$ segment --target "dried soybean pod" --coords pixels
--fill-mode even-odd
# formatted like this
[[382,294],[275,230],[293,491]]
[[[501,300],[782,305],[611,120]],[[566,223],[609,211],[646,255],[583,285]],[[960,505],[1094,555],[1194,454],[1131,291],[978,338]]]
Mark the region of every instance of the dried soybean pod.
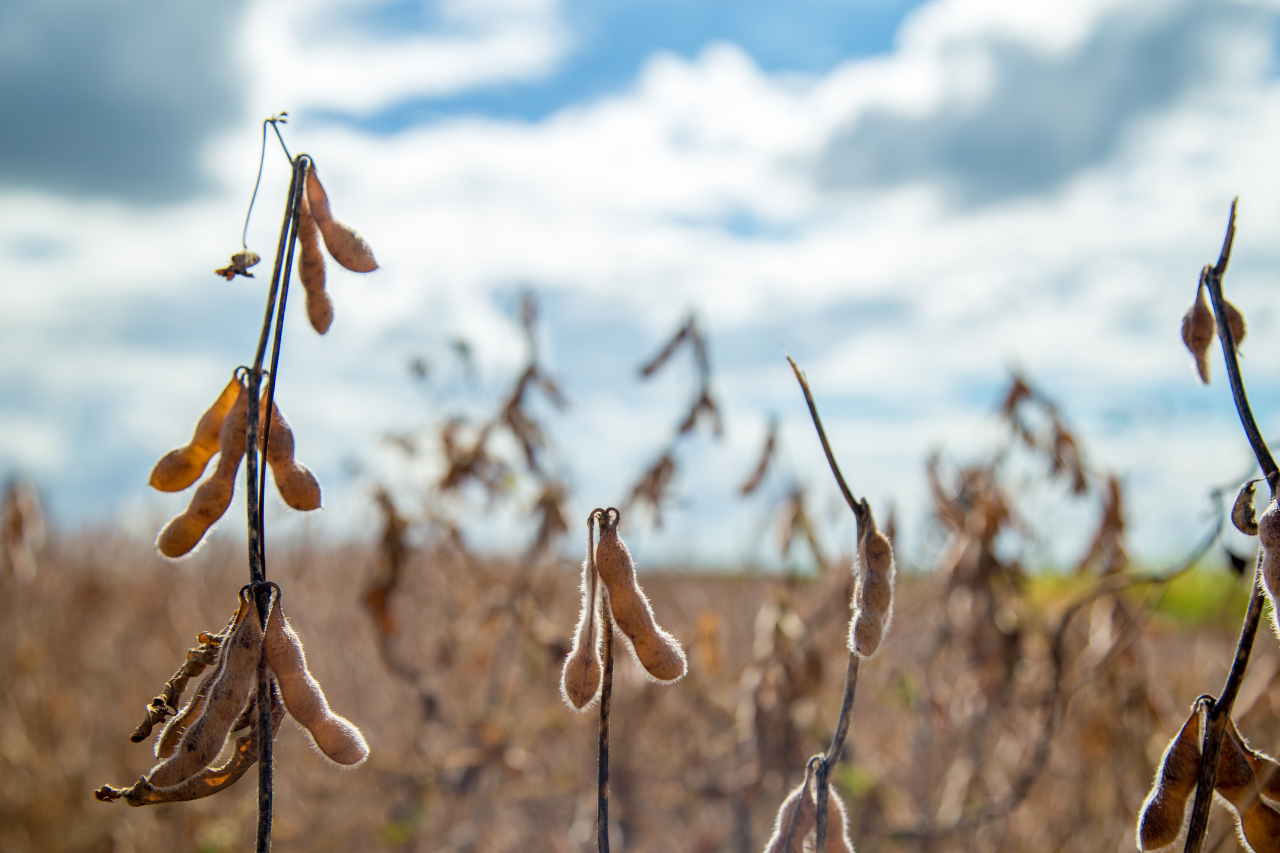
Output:
[[[258,759],[259,754],[256,730],[251,729],[249,734],[237,739],[232,753],[226,763],[216,768],[206,768],[178,785],[162,789],[158,789],[150,785],[144,777],[129,789],[103,785],[95,791],[95,797],[102,801],[110,801],[123,798],[131,806],[137,807],[149,805],[196,800],[219,792],[239,780]],[[277,694],[273,692],[272,701],[272,734],[277,733],[285,714]]]
[[171,718],[159,734],[154,749],[155,758],[163,760],[173,757],[182,736],[194,721],[203,713],[211,687],[221,673],[224,660],[221,652],[213,669],[201,683],[196,693],[177,715]]
[[1167,747],[1158,768],[1153,786],[1141,808],[1137,829],[1137,847],[1145,853],[1167,847],[1179,839],[1189,821],[1191,795],[1195,792],[1199,770],[1202,717],[1201,704],[1197,701],[1188,720]]
[[1253,853],[1280,853],[1280,813],[1262,800],[1256,800],[1239,816],[1237,827],[1239,835]]
[[1259,529],[1255,513],[1254,499],[1257,480],[1250,480],[1241,487],[1233,507],[1231,515],[1233,525],[1241,532],[1250,536],[1258,536]]
[[256,685],[257,667],[262,655],[263,635],[254,599],[249,587],[244,587],[240,593],[241,605],[236,626],[220,648],[221,670],[211,687],[203,711],[183,733],[173,756],[156,766],[147,777],[148,784],[156,788],[170,787],[192,777],[208,766],[221,750],[234,722],[247,703],[249,695]]
[[218,465],[214,472],[196,491],[187,510],[170,521],[157,537],[156,547],[162,555],[173,560],[189,553],[200,541],[211,526],[223,515],[230,504],[234,491],[235,478],[246,448],[248,393],[242,388],[233,407],[224,420],[219,438],[220,454]]
[[1261,572],[1265,590],[1271,599],[1273,625],[1280,637],[1280,618],[1276,614],[1277,596],[1280,592],[1280,509],[1274,499],[1258,521],[1258,534],[1262,552]]
[[304,288],[306,309],[311,325],[321,335],[325,334],[331,326],[334,314],[332,302],[326,291],[326,276],[323,255],[320,250],[321,234],[305,194],[302,199],[298,230],[301,253],[299,276]]
[[295,461],[294,456],[295,444],[292,430],[273,401],[268,441],[265,453],[266,461],[270,466],[280,497],[291,507],[300,511],[310,511],[321,508],[321,488],[314,475],[305,467]]
[[309,732],[313,743],[326,757],[341,765],[353,766],[362,763],[368,757],[368,747],[360,731],[346,719],[332,712],[320,686],[308,671],[302,644],[285,617],[278,598],[269,617],[263,647],[265,657],[276,677],[282,701],[289,714]]
[[203,415],[197,425],[192,439],[187,446],[171,451],[158,462],[150,475],[149,484],[158,491],[171,492],[180,491],[190,486],[202,475],[208,462],[218,450],[220,434],[224,419],[235,404],[243,384],[238,378],[233,378],[214,403]]
[[895,563],[891,544],[888,539],[877,527],[871,510],[868,505],[866,527],[858,548],[859,575],[853,601],[854,613],[850,623],[848,646],[851,652],[865,659],[875,655],[892,620],[892,608],[895,573]]
[[765,848],[765,853],[803,853],[805,839],[814,832],[816,825],[816,803],[810,788],[816,760],[820,760],[822,756],[816,756],[807,764],[805,780],[787,796],[780,807],[775,822],[774,831]]
[[332,257],[345,268],[357,272],[370,272],[377,269],[378,265],[367,243],[350,227],[336,220],[332,216],[326,194],[316,174],[315,167],[312,163],[308,168],[306,193],[311,213],[321,232],[326,247]]
[[828,822],[827,853],[855,853],[854,849],[847,832],[847,815],[845,805],[834,787],[828,787]]
[[1196,300],[1184,316],[1182,322],[1182,336],[1184,343],[1195,359],[1196,369],[1202,383],[1209,384],[1208,351],[1214,335],[1215,322],[1204,293],[1204,272],[1200,281],[1198,286]]
[[593,512],[588,521],[589,534],[586,555],[583,565],[581,586],[582,600],[580,619],[575,632],[572,650],[566,659],[562,670],[561,691],[567,703],[575,710],[584,711],[594,703],[601,688],[601,655],[599,646],[602,634],[601,595],[594,559],[594,520],[597,515]]
[[1246,325],[1242,314],[1232,303],[1224,299],[1223,304],[1228,326],[1235,346],[1239,347],[1245,337],[1246,331]]
[[671,683],[683,677],[687,670],[687,661],[678,640],[657,625],[649,601],[637,583],[634,563],[629,551],[618,535],[620,512],[615,508],[610,508],[602,514],[600,539],[596,548],[595,561],[598,573],[605,586],[613,618],[633,655],[652,679],[662,683]]

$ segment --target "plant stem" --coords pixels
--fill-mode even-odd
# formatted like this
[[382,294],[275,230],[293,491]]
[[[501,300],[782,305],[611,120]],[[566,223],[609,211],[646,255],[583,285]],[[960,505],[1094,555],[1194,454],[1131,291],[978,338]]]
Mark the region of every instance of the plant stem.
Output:
[[[261,428],[264,447],[269,435],[271,406],[273,401],[284,313],[298,226],[298,212],[305,181],[305,170],[310,160],[300,155],[293,163],[292,175],[268,297],[264,320],[253,364],[247,375],[249,402],[246,420],[246,478],[248,555],[250,576],[258,612],[264,630],[273,604],[272,589],[265,576],[265,545],[262,501],[265,482],[265,464],[259,469],[259,432]],[[264,659],[259,662],[257,677],[257,721],[259,760],[259,802],[256,841],[256,853],[269,853],[271,846],[273,779],[272,675]],[[267,423],[260,424],[260,392],[263,364],[274,318],[275,336],[267,395]]]
[[[1262,612],[1261,553],[1254,576],[1249,606],[1242,625],[1234,660],[1220,696],[1210,704],[1195,797],[1184,853],[1202,853],[1205,842],[1223,736],[1246,670]],[[1237,200],[1232,203],[1227,230],[1217,265],[1203,267],[1201,282],[1207,285],[1235,405],[1247,438],[1275,499],[1280,482],[1280,470],[1259,430],[1245,391],[1239,364],[1237,347],[1227,321],[1222,285],[1222,279],[1228,265],[1234,237]]]
[[853,512],[857,522],[858,539],[861,540],[866,523],[867,509],[865,502],[855,498],[842,475],[826,435],[807,379],[794,360],[787,354],[787,358],[800,385],[825,454],[838,485],[847,503]]
[[609,723],[614,664],[613,645],[613,628],[611,612],[606,598],[603,609],[602,629],[604,633],[603,655],[604,659],[603,677],[600,701],[598,771],[597,844],[599,853],[609,853]]
[[829,750],[817,767],[816,810],[816,828],[815,851],[827,851],[829,783],[829,775],[831,770],[841,757],[850,726],[859,669],[859,657],[850,651],[843,700],[836,730]]
[[[829,776],[832,768],[841,756],[850,726],[860,659],[851,651],[849,655],[842,706],[832,743],[826,755],[818,765],[816,781],[816,828],[815,851],[826,851],[828,826]],[[867,530],[870,512],[865,499],[860,500],[854,497],[841,472],[827,437],[807,379],[794,360],[788,354],[787,358],[800,385],[829,465],[840,489],[856,520],[858,540],[860,544]]]

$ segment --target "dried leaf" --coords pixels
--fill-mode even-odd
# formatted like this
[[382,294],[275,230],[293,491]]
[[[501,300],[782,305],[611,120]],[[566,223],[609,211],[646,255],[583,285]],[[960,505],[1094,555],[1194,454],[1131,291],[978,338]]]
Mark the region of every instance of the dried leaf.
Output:
[[232,280],[236,275],[252,278],[255,276],[247,270],[260,262],[259,255],[251,251],[245,250],[232,255],[228,266],[224,268],[215,270],[215,273],[222,276],[228,281]]
[[1234,526],[1241,532],[1249,536],[1257,536],[1259,531],[1255,510],[1254,499],[1257,480],[1250,480],[1241,487],[1233,506],[1231,517]]
[[740,493],[744,496],[752,494],[760,485],[763,480],[774,457],[775,452],[778,424],[776,417],[770,420],[768,431],[759,459],[753,472],[745,483],[740,487]]

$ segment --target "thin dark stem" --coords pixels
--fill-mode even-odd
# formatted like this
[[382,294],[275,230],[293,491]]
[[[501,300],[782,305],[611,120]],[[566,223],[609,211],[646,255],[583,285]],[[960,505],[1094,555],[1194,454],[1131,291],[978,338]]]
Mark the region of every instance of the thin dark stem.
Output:
[[600,701],[598,771],[597,844],[599,853],[609,853],[609,723],[614,664],[613,645],[613,627],[610,606],[606,598],[603,609],[602,628],[604,633],[603,654],[603,677]]
[[[264,629],[272,607],[274,584],[266,583],[265,543],[262,506],[265,482],[265,464],[259,469],[259,431],[261,427],[264,448],[269,435],[271,404],[273,400],[286,299],[298,229],[298,215],[308,160],[300,156],[293,164],[291,183],[268,295],[266,311],[253,365],[247,374],[249,402],[246,421],[246,449],[247,536],[250,575],[259,615]],[[264,659],[259,662],[257,677],[257,691],[259,759],[259,803],[256,842],[256,853],[269,853],[271,846],[273,776],[272,675]],[[263,372],[262,368],[274,318],[275,335],[267,394],[267,423],[260,425],[260,389]]]
[[[1260,553],[1251,592],[1249,606],[1242,625],[1234,660],[1221,694],[1209,707],[1195,799],[1184,853],[1202,853],[1205,842],[1223,736],[1246,670],[1262,612],[1261,559]],[[1275,499],[1280,483],[1280,471],[1259,430],[1245,391],[1239,364],[1237,347],[1228,324],[1222,287],[1222,279],[1228,265],[1234,237],[1237,200],[1232,203],[1226,235],[1217,265],[1203,268],[1201,280],[1208,288],[1235,405],[1247,438]]]
[[867,509],[865,503],[855,498],[843,477],[828,440],[806,377],[792,358],[787,354],[787,359],[790,364],[802,390],[825,454],[838,485],[847,503],[854,513],[857,523],[859,541],[861,538],[866,522]]
[[295,231],[296,205],[302,186],[299,163],[294,165],[267,302],[263,325],[253,363],[247,374],[249,401],[246,428],[246,479],[248,527],[248,551],[251,583],[265,582],[265,564],[262,538],[259,485],[260,481],[258,449],[259,428],[259,401],[263,363],[275,313],[283,264],[289,247],[286,242]]
[[[279,306],[276,312],[276,321],[272,344],[271,366],[268,375],[268,385],[265,406],[261,407],[267,419],[262,428],[263,435],[262,444],[264,450],[268,445],[275,390],[277,381],[277,373],[289,284],[300,222],[300,216],[293,216],[286,258],[279,287]],[[302,195],[304,191],[306,170],[311,163],[307,155],[300,155],[294,166],[292,205],[295,212],[300,210]],[[266,465],[262,465],[259,476],[258,491],[259,498],[257,523],[260,531],[264,531],[264,502],[261,498],[265,493]],[[262,558],[265,572],[265,541]]]
[[[269,853],[271,846],[271,832],[273,808],[273,731],[272,708],[273,677],[264,654],[258,663],[256,700],[258,712],[256,724],[259,754],[258,815],[256,838],[256,853]],[[278,588],[273,584],[264,583],[257,586],[254,590],[258,606],[259,615],[265,625],[273,606],[278,606]]]
[[822,851],[827,850],[829,784],[829,777],[831,770],[840,759],[849,731],[859,669],[859,657],[850,651],[843,700],[836,730],[829,750],[817,767],[816,810],[816,829],[815,850]]
[[[850,651],[843,699],[836,730],[829,750],[817,767],[816,786],[816,830],[815,849],[821,851],[827,850],[829,786],[830,772],[842,754],[849,730],[859,668],[859,657]],[[807,379],[794,360],[787,354],[787,359],[802,390],[816,430],[833,475],[847,503],[855,515],[858,539],[860,543],[867,531],[870,512],[866,501],[855,498],[842,474],[827,437]]]

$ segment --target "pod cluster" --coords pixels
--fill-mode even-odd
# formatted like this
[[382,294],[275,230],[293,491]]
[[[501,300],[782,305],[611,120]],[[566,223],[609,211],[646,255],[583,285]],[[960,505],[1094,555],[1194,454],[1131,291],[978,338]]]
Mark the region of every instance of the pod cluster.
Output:
[[[249,394],[242,380],[236,375],[201,418],[189,443],[168,453],[157,463],[150,476],[149,484],[159,491],[174,492],[186,489],[199,479],[215,454],[219,457],[214,472],[197,488],[187,509],[163,527],[156,541],[157,550],[166,557],[175,559],[190,553],[226,511],[233,497],[236,477],[246,450]],[[268,436],[264,453],[282,499],[293,508],[303,512],[321,507],[321,489],[312,472],[295,461],[293,432],[273,402],[269,415],[271,428],[259,434]],[[265,394],[259,405],[260,423],[267,424]]]
[[[1181,332],[1184,344],[1193,356],[1197,373],[1202,383],[1208,384],[1210,380],[1208,354],[1216,329],[1216,323],[1205,293],[1205,276],[1210,271],[1207,267],[1200,280],[1195,300],[1182,319]],[[1232,304],[1224,300],[1223,304],[1228,328],[1237,347],[1241,344],[1246,334],[1246,325],[1242,313]]]
[[[600,642],[603,637],[604,608],[608,607],[615,627],[636,660],[652,680],[665,684],[677,681],[687,673],[687,660],[679,642],[657,624],[650,603],[638,583],[633,558],[618,533],[621,513],[615,508],[593,510],[588,520],[589,531],[587,555],[583,565],[582,609],[572,649],[565,661],[561,681],[562,694],[574,710],[584,710],[594,703],[600,691],[602,668]],[[600,540],[593,544],[592,540],[597,520],[600,524]]]
[[[1244,849],[1253,853],[1280,853],[1280,764],[1264,753],[1253,750],[1240,735],[1233,721],[1228,720],[1219,759],[1214,788],[1217,799],[1230,810],[1235,820],[1238,835]],[[1206,715],[1203,704],[1198,699],[1189,718],[1165,750],[1152,788],[1141,809],[1137,830],[1137,847],[1143,853],[1169,853],[1182,849],[1186,839],[1201,762],[1201,745]]]
[[[793,790],[783,802],[776,817],[773,833],[765,847],[765,853],[811,853],[816,843],[817,814],[815,769],[822,756],[818,755],[808,761],[804,782]],[[827,853],[854,853],[854,848],[848,836],[845,806],[834,787],[828,787]]]
[[[240,592],[240,605],[228,628],[218,637],[217,650],[212,667],[186,705],[168,720],[157,738],[154,750],[159,763],[132,787],[101,786],[94,795],[103,802],[122,798],[134,806],[191,800],[208,796],[234,783],[257,760],[256,691],[258,665],[265,660],[272,677],[272,736],[287,713],[308,732],[316,748],[331,761],[348,767],[362,763],[369,750],[358,728],[331,711],[321,688],[307,668],[302,645],[282,611],[278,589],[273,589],[265,631],[250,586]],[[232,732],[249,729],[248,734],[238,739],[229,760],[220,767],[211,767]]]
[[376,270],[378,265],[367,243],[351,228],[333,217],[327,196],[312,164],[308,164],[306,185],[299,215],[298,232],[301,254],[299,277],[304,288],[307,312],[310,323],[319,334],[325,334],[331,326],[334,314],[332,302],[326,291],[325,263],[320,248],[321,241],[335,261],[348,270],[364,273]]

